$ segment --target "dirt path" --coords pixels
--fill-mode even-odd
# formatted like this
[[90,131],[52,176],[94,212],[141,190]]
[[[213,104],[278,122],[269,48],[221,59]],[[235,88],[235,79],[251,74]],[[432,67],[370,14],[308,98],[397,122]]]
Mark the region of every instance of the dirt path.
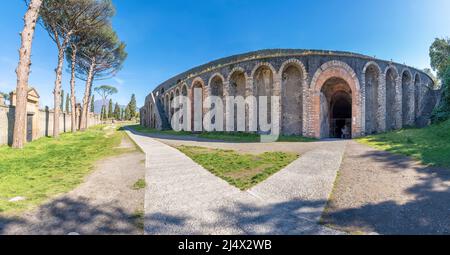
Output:
[[[143,211],[144,189],[137,190],[132,187],[139,179],[144,179],[145,174],[144,163],[145,156],[140,152],[136,151],[105,159],[97,163],[95,169],[78,188],[43,205],[32,211],[25,213],[19,218],[0,218],[0,234],[65,235],[71,233],[77,233],[82,235],[103,234],[143,234]],[[120,147],[124,148],[135,147],[130,141],[125,138]]]
[[381,234],[450,234],[450,170],[427,167],[405,156],[395,155],[388,152],[380,151],[352,141],[348,145],[334,191],[326,213],[323,217],[324,222],[338,229],[354,232],[375,232]]

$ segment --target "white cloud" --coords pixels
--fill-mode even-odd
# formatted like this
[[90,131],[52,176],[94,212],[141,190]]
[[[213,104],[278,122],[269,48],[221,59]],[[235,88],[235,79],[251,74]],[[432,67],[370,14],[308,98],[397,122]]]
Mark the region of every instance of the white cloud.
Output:
[[126,81],[117,77],[112,78],[114,79],[114,81],[121,85],[123,85],[125,82]]

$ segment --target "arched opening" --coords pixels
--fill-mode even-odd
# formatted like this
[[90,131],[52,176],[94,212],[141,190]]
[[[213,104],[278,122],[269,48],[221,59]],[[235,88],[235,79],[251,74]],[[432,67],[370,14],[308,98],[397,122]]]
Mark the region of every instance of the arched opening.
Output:
[[321,106],[321,137],[326,138],[352,138],[352,92],[348,83],[344,80],[340,78],[330,78],[323,84],[321,91],[321,98],[320,102]]
[[164,109],[166,117],[169,119],[170,117],[170,98],[169,94],[166,94],[166,99],[164,103],[165,107]]
[[396,112],[400,110],[397,106],[397,94],[396,90],[398,74],[397,73],[394,68],[389,68],[386,74],[386,130],[388,131],[396,129],[398,125],[397,123]]
[[366,70],[365,75],[365,94],[366,92],[365,101],[365,108],[366,134],[370,135],[375,133],[380,130],[377,111],[378,112],[380,106],[378,101],[379,85],[379,77],[380,73],[378,67],[377,69],[374,65],[370,65]]
[[[274,80],[274,75],[272,71],[269,67],[265,66],[260,66],[256,71],[254,75],[253,95],[256,96],[257,106],[257,115],[258,131],[261,131],[261,125],[264,125],[264,123],[270,124],[272,120],[271,119],[271,98],[273,90]],[[267,97],[267,116],[266,120],[260,118],[260,97]]]
[[[204,130],[203,129],[203,113],[204,115],[203,108],[204,92],[204,88],[202,83],[198,81],[197,81],[192,85],[191,92],[191,119],[192,131],[196,132]],[[200,94],[200,98],[195,98],[196,89],[197,90],[199,90]],[[195,121],[196,114],[197,114],[199,118]],[[199,100],[196,103],[195,99]]]
[[303,129],[303,76],[302,72],[296,65],[291,65],[283,70],[282,77],[282,133],[286,135],[302,135]]
[[402,110],[403,114],[402,118],[403,122],[403,126],[409,126],[413,124],[413,99],[413,92],[412,79],[411,75],[408,71],[404,71],[402,75]]
[[174,93],[172,92],[170,93],[169,106],[169,124],[171,121],[171,119],[175,112],[175,108],[173,107],[173,103],[175,96],[174,98]]
[[[246,88],[246,77],[243,71],[236,71],[230,76],[229,83],[229,96],[230,96],[235,98],[240,96],[241,97],[245,98]],[[234,118],[233,131],[238,131],[238,118],[242,118],[247,119],[247,114],[248,110],[246,110],[245,116],[238,116],[238,107],[235,103],[234,108]],[[245,126],[247,126],[247,120]]]
[[[219,97],[220,99],[224,100],[224,90],[223,79],[219,76],[217,75],[211,80],[210,85],[210,90],[211,96]],[[223,116],[224,116],[223,120],[224,128],[226,127],[225,124],[225,102],[223,102],[222,108],[223,112]],[[215,124],[216,119],[215,116],[214,116],[212,120],[212,124]],[[216,107],[214,104],[212,107]]]

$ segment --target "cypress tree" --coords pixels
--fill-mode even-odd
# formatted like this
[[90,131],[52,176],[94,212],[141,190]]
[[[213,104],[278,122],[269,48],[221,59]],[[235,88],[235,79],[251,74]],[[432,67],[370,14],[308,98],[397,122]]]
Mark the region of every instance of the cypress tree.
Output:
[[130,114],[130,118],[132,118],[136,117],[136,101],[135,94],[132,94],[131,101],[130,99],[129,106]]
[[70,102],[69,93],[67,93],[66,97],[65,112],[68,113],[70,112]]
[[112,118],[113,116],[113,103],[111,98],[109,101],[108,111],[107,114],[107,118]]

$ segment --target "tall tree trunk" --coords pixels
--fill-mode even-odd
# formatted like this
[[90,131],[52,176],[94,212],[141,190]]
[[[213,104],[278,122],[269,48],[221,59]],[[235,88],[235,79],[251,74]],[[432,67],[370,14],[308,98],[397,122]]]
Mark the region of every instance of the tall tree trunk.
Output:
[[24,18],[24,28],[21,34],[21,47],[19,53],[19,58],[20,58],[18,66],[16,70],[17,78],[16,99],[15,118],[12,148],[23,148],[25,141],[26,133],[25,135],[26,125],[26,115],[28,84],[31,63],[31,59],[32,42],[41,4],[42,4],[42,0],[31,0]]
[[71,69],[71,79],[70,83],[71,89],[71,110],[72,108],[71,115],[71,130],[73,133],[77,131],[76,122],[76,107],[75,88],[75,76],[76,58],[77,50],[75,45],[72,45],[72,55],[71,64],[72,62]]
[[67,34],[62,43],[58,48],[58,63],[57,67],[55,71],[56,72],[56,76],[54,92],[54,107],[53,130],[53,137],[57,138],[58,136],[59,138],[59,123],[61,98],[61,89],[62,75],[64,60],[64,55],[68,42],[70,38],[71,34],[69,34],[71,33]]
[[84,95],[83,100],[82,110],[80,124],[81,122],[81,130],[86,130],[87,128],[87,124],[88,110],[89,100],[91,95],[91,91],[94,73],[95,67],[95,63],[96,59],[94,57],[92,60],[86,82]]

